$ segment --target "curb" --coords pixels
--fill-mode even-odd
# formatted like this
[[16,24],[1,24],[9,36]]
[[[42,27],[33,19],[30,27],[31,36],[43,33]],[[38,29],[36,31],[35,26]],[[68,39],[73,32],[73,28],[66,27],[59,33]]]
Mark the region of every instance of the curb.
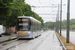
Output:
[[15,38],[17,37],[13,38],[10,40],[9,39],[2,41],[0,41],[0,43],[2,43],[10,41],[17,39]]
[[[75,50],[75,45],[70,42],[68,43],[66,43],[66,37],[65,39],[62,35],[61,37],[60,35],[57,31],[56,33],[61,40],[64,45],[66,48],[66,50]],[[65,48],[64,47],[64,49],[65,49]]]
[[[57,34],[56,35],[61,45],[59,45],[63,47],[62,48],[63,50],[67,50],[63,43]],[[55,31],[55,33],[56,33],[56,32]]]

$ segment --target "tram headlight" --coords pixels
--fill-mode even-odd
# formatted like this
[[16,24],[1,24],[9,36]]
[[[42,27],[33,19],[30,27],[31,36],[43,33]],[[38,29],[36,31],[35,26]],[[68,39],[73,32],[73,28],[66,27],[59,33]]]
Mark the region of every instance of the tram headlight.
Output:
[[30,34],[32,32],[29,31],[28,33]]
[[28,34],[31,34],[31,31],[29,31]]

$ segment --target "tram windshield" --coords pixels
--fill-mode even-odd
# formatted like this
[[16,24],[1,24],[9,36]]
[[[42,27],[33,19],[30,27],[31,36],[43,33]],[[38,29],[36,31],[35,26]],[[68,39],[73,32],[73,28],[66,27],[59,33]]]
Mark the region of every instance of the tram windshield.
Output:
[[24,30],[24,31],[29,29],[27,21],[26,23],[19,23],[18,31],[19,30]]
[[17,27],[17,30],[20,31],[28,31],[29,29],[29,21],[18,21],[17,25],[18,23]]

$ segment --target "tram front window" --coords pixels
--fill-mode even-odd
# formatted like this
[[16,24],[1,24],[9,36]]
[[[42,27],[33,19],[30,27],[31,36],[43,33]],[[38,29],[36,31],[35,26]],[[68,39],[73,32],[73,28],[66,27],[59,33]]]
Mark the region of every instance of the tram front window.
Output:
[[19,23],[19,24],[18,30],[21,31],[19,30],[24,31],[25,31],[29,30],[28,23]]

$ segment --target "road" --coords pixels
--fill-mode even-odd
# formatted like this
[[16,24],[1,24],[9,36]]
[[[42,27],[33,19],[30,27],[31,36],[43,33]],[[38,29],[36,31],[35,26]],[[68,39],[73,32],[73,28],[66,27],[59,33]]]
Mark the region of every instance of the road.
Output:
[[54,31],[50,30],[48,31],[46,31],[41,33],[42,35],[34,39],[28,40],[14,40],[9,42],[3,43],[0,45],[0,50],[62,50],[62,46],[60,46],[60,44],[59,40],[58,40],[56,35]]
[[[72,31],[71,30],[69,35],[71,36],[69,36],[70,42],[74,44],[75,46],[75,39],[74,41],[75,37],[75,32]],[[66,32],[68,31],[65,30],[63,31],[62,32],[62,36],[66,38]]]

